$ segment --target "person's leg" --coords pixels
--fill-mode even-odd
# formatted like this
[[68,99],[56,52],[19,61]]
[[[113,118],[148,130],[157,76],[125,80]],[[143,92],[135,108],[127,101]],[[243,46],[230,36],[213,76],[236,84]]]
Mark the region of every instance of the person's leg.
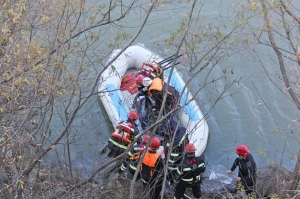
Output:
[[244,188],[246,195],[250,194],[254,194],[254,182],[251,180],[245,181],[243,180],[241,181],[244,187]]
[[193,195],[195,199],[200,199],[201,198],[201,194],[200,183],[196,183],[198,184],[192,185],[192,187]]
[[163,180],[162,179],[158,180],[157,181],[155,180],[153,187],[153,199],[159,199],[160,193],[162,189],[162,184]]
[[175,190],[175,192],[174,199],[182,199],[186,190],[186,186],[185,186],[183,181],[181,181],[176,185]]

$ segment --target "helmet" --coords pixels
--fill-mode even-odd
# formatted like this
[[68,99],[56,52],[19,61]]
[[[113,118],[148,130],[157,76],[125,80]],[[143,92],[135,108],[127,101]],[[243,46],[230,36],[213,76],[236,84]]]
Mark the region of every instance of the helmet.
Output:
[[142,143],[148,143],[146,142],[150,139],[150,135],[144,135],[143,140],[142,138]]
[[128,119],[132,120],[136,120],[139,119],[138,113],[135,111],[130,111],[127,116],[128,118]]
[[194,145],[190,143],[186,144],[184,149],[186,153],[195,153],[196,149]]
[[143,86],[147,87],[151,85],[152,81],[151,78],[147,77],[145,77],[142,81]]
[[138,75],[135,80],[136,80],[137,87],[138,86],[139,86],[143,85],[143,81],[144,77],[143,75]]
[[160,147],[161,143],[160,139],[158,137],[154,137],[154,139],[153,137],[150,143],[150,148],[153,149],[158,149]]
[[248,147],[245,145],[242,144],[238,146],[237,145],[236,152],[239,156],[240,155],[244,156],[248,156],[250,152]]

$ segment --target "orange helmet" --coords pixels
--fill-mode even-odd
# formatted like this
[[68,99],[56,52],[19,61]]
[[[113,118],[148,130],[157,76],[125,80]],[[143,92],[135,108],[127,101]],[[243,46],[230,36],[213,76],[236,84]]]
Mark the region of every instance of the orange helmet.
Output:
[[161,143],[160,139],[158,137],[154,137],[154,139],[153,137],[150,143],[150,148],[153,149],[158,149],[160,147]]
[[142,86],[143,85],[143,81],[144,77],[143,75],[138,75],[135,80],[136,80],[137,87],[138,86]]
[[186,153],[195,153],[196,149],[194,145],[190,143],[186,144],[186,145],[184,149]]
[[135,111],[130,111],[127,116],[128,118],[128,119],[132,120],[136,120],[139,119],[138,113]]
[[245,145],[242,144],[238,146],[237,145],[236,152],[239,156],[240,155],[244,156],[248,156],[250,152],[248,147]]
[[150,135],[144,135],[143,140],[142,138],[142,143],[148,143],[146,142],[150,139]]

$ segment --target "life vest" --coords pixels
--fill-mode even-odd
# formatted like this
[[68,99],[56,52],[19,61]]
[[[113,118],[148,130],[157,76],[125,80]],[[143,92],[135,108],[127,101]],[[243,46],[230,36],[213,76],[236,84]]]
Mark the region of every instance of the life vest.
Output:
[[132,140],[131,132],[133,129],[132,130],[133,124],[125,122],[123,122],[119,124],[118,125],[115,130],[111,135],[113,137],[118,139],[127,144],[130,144]]
[[142,67],[141,67],[139,72],[143,74],[148,77],[153,78],[154,78],[161,75],[162,71],[161,67],[154,62],[152,63],[143,63]]
[[153,80],[149,88],[148,87],[148,92],[151,97],[153,96],[152,92],[151,91],[153,90],[162,91],[163,87],[163,83],[162,79],[158,78],[157,78],[153,79]]
[[[151,97],[153,96],[152,91],[152,90],[161,91],[168,90],[167,94],[167,98],[166,101],[169,106],[170,104],[172,108],[173,107],[176,105],[177,101],[179,98],[179,92],[172,86],[165,83],[164,82],[163,80],[159,78],[154,78],[149,88],[148,89],[148,93]],[[161,95],[161,99],[163,96],[163,92]]]
[[[156,163],[158,159],[161,155],[160,154],[156,152],[157,153],[150,153],[148,150],[145,155],[140,169],[142,173],[147,175],[148,177],[152,177],[155,167]],[[144,171],[143,169],[144,167]]]

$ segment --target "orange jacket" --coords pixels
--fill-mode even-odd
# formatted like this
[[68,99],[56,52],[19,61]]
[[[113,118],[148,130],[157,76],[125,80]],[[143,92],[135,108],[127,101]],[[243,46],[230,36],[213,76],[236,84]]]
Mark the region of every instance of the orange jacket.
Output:
[[151,178],[152,176],[157,163],[157,162],[161,155],[158,152],[154,153],[149,152],[149,150],[148,150],[145,155],[141,166],[141,170],[142,174],[148,178]]
[[154,78],[152,82],[148,89],[148,92],[151,97],[152,97],[152,93],[151,90],[153,90],[162,91],[163,87],[163,80],[159,78]]

